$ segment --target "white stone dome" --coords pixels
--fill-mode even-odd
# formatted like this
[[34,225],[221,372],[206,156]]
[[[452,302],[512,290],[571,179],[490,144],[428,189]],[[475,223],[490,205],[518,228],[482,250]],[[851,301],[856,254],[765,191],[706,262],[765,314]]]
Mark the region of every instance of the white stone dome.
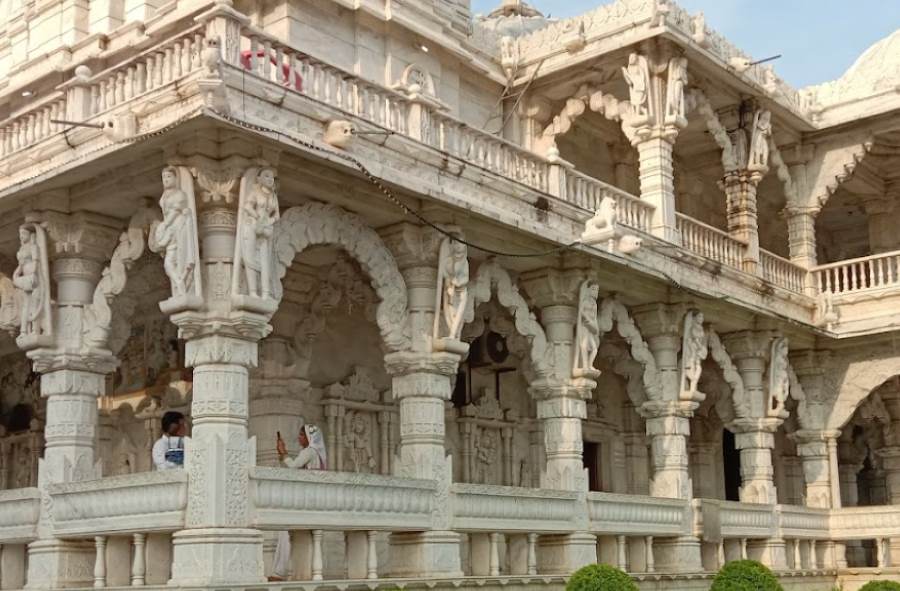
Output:
[[900,88],[900,28],[866,50],[841,77],[836,80],[817,87],[820,102],[824,104],[860,99],[894,89]]

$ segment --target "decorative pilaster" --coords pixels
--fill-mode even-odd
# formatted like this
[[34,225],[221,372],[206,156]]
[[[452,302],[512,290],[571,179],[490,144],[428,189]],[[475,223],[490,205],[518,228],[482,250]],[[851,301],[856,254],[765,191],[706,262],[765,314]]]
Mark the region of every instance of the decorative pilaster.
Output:
[[[38,289],[28,292],[24,313],[39,310],[36,321],[22,327],[17,343],[26,350],[35,371],[41,374],[41,396],[46,399],[45,452],[39,463],[38,483],[43,499],[38,525],[39,539],[28,546],[28,588],[43,589],[92,584],[93,544],[60,540],[53,538],[48,487],[52,484],[98,479],[101,473],[95,447],[98,425],[97,398],[105,393],[106,374],[114,370],[117,362],[108,351],[89,348],[82,341],[86,323],[85,310],[91,302],[104,262],[108,259],[118,236],[114,220],[90,214],[66,214],[48,211],[27,215],[24,229],[28,227],[37,243],[35,266],[39,270],[33,284]],[[51,284],[56,288],[51,301]],[[27,248],[23,234],[23,251]],[[50,270],[45,275],[39,269]]]
[[[402,477],[434,480],[437,484],[433,530],[425,532],[392,534],[390,538],[391,554],[390,575],[401,577],[461,577],[460,535],[452,531],[448,507],[452,474],[452,457],[445,452],[445,403],[450,400],[461,357],[467,352],[468,346],[458,341],[462,315],[456,315],[467,302],[468,264],[464,246],[433,230],[403,223],[380,232],[394,256],[407,287],[409,319],[413,339],[410,351],[393,352],[385,356],[385,369],[392,378],[392,394],[399,404],[400,437],[399,452],[394,464],[394,473]],[[448,227],[449,232],[458,232],[456,228]]]
[[[164,191],[159,203],[165,220],[151,232],[151,247],[163,256],[173,295],[159,306],[179,328],[179,336],[186,340],[185,365],[193,368],[192,437],[186,446],[185,463],[189,491],[185,528],[173,535],[172,584],[186,586],[259,583],[263,581],[263,535],[250,527],[249,472],[256,459],[255,440],[248,437],[249,399],[249,370],[258,364],[258,342],[272,331],[268,322],[277,307],[273,277],[273,227],[278,215],[275,172],[269,167],[222,168],[198,157],[195,168],[169,167],[162,172]],[[202,199],[195,200],[195,175]],[[240,179],[241,190],[236,199],[233,190]]]
[[688,60],[674,51],[666,44],[647,42],[642,47],[642,53],[630,53],[626,67],[622,68],[623,77],[629,86],[629,113],[623,120],[623,130],[639,153],[640,196],[655,207],[651,221],[651,232],[669,242],[678,243],[680,239],[676,225],[672,150],[679,130],[686,127],[685,92],[688,82]]

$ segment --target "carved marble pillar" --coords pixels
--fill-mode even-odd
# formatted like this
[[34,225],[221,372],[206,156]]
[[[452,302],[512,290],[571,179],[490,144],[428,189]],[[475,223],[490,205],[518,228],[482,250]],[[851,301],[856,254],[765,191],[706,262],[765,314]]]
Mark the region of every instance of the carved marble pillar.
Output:
[[87,325],[85,309],[91,302],[105,262],[118,237],[115,220],[87,214],[62,214],[54,212],[30,213],[26,221],[41,223],[46,229],[50,279],[55,288],[51,311],[53,330],[40,336],[20,335],[17,341],[32,361],[33,370],[41,374],[41,396],[46,399],[46,413],[44,458],[39,461],[38,484],[43,499],[38,526],[39,539],[28,545],[28,588],[41,589],[92,584],[93,544],[54,539],[51,529],[51,501],[48,494],[49,485],[95,479],[101,476],[98,452],[95,448],[98,428],[98,397],[105,394],[106,374],[114,370],[117,362],[109,351],[83,346],[83,331]]
[[452,479],[452,456],[445,456],[445,419],[444,402],[450,399],[459,361],[459,355],[445,352],[428,353],[398,352],[385,356],[385,366],[392,379],[392,393],[400,408],[400,441],[399,456],[395,465],[395,474],[407,478],[421,478],[437,481],[438,494],[434,527],[433,531],[396,534],[390,535],[391,556],[390,575],[398,577],[418,576],[451,577],[462,576],[459,545],[460,535],[450,530],[449,501],[449,490]]
[[875,254],[896,250],[900,244],[900,239],[896,234],[897,218],[895,211],[896,196],[886,192],[884,195],[865,199],[863,203],[868,220],[869,245],[870,253]]
[[810,507],[823,508],[839,508],[841,502],[838,490],[834,490],[838,475],[834,473],[837,468],[837,439],[841,431],[816,431],[800,430],[793,435],[797,445],[797,451],[803,463],[804,480],[806,485],[805,504]]
[[[540,478],[542,488],[575,491],[584,496],[588,491],[587,471],[584,467],[582,421],[587,415],[586,402],[596,386],[595,378],[600,373],[588,368],[577,378],[572,376],[576,324],[579,318],[580,287],[586,278],[582,269],[546,269],[525,274],[522,278],[522,285],[541,312],[541,320],[553,360],[554,374],[540,376],[530,383],[529,391],[537,403],[537,416],[543,428],[546,462]],[[568,574],[587,564],[591,564],[597,561],[596,537],[587,532],[587,515],[580,516],[576,534],[541,537],[538,555],[540,572]],[[597,302],[587,302],[595,307]]]
[[[778,502],[772,457],[775,444],[774,434],[784,421],[783,415],[772,411],[767,371],[774,334],[767,331],[745,331],[726,336],[726,345],[744,382],[745,395],[750,403],[750,416],[733,420],[729,427],[735,435],[735,444],[740,453],[741,486],[739,492],[741,503],[774,504]],[[748,542],[748,551],[751,557],[761,561],[771,568],[778,569],[786,568],[787,560],[785,542],[781,537]]]
[[757,187],[762,178],[762,174],[757,171],[731,171],[726,173],[722,183],[726,198],[727,229],[730,235],[746,244],[742,266],[743,270],[749,273],[757,273],[759,264],[760,256],[757,201]]
[[673,153],[674,138],[658,136],[651,137],[636,144],[639,157],[640,198],[655,206],[651,220],[651,232],[665,240],[676,244],[680,242],[680,236],[676,228]]
[[[645,419],[647,435],[650,441],[651,469],[649,492],[651,496],[670,498],[689,499],[693,498],[693,487],[690,475],[688,445],[691,429],[690,420],[698,405],[698,400],[682,396],[681,390],[682,380],[679,353],[682,348],[682,331],[686,308],[681,305],[651,304],[634,309],[634,315],[655,361],[661,387],[659,398],[645,402],[638,411]],[[657,570],[669,570],[673,572],[694,572],[702,569],[701,547],[700,540],[693,536],[654,539]]]
[[[811,204],[800,203],[798,200],[790,201],[790,198],[783,212],[787,222],[790,258],[792,262],[805,268],[810,268],[817,265],[817,255],[815,223],[820,208]],[[814,146],[810,144],[796,144],[782,149],[781,154],[784,162],[789,168],[791,178],[796,195],[806,195],[810,193],[807,167],[814,154]],[[815,291],[810,281],[807,287],[808,295],[815,296]]]
[[436,503],[437,508],[432,531],[391,534],[390,538],[391,552],[390,575],[399,577],[416,576],[452,577],[461,576],[460,535],[451,530],[448,502],[452,473],[452,456],[447,456],[445,450],[445,403],[450,400],[461,356],[456,352],[435,351],[432,340],[437,290],[439,248],[444,235],[405,222],[380,231],[381,236],[393,254],[407,285],[412,345],[412,351],[394,352],[385,356],[385,369],[392,379],[392,393],[399,406],[399,451],[394,466],[394,474],[403,477],[436,480],[438,489]]
[[[256,461],[255,439],[248,437],[249,403],[249,371],[258,365],[258,341],[272,331],[268,321],[278,306],[272,298],[247,295],[241,280],[232,281],[235,262],[235,239],[238,228],[237,204],[228,187],[235,186],[243,170],[222,170],[201,166],[195,169],[198,185],[203,191],[203,201],[198,203],[197,227],[199,244],[198,274],[188,296],[176,295],[160,304],[161,308],[179,328],[179,336],[185,340],[185,366],[193,368],[192,433],[185,451],[185,467],[188,477],[188,497],[185,528],[173,535],[172,585],[190,586],[233,584],[255,584],[263,581],[263,537],[261,532],[250,527],[249,471]],[[182,183],[194,183],[181,168],[179,172]],[[180,189],[193,192],[193,188],[182,185]]]

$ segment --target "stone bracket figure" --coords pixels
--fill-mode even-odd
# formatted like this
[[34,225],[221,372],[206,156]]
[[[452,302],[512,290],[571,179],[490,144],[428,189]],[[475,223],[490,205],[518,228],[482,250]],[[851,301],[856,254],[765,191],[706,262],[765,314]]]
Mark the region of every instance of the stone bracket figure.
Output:
[[674,57],[669,60],[666,96],[665,116],[664,120],[667,125],[674,125],[683,129],[687,124],[685,98],[685,92],[688,82],[687,65],[688,67],[687,57]]
[[0,274],[0,330],[7,332],[12,336],[16,335],[20,328],[21,320],[22,294],[17,289],[10,278]]
[[250,167],[243,175],[240,188],[232,279],[232,294],[243,307],[250,306],[264,312],[274,312],[275,301],[274,292],[274,237],[275,225],[280,216],[276,187],[276,176],[274,170],[268,167]]
[[433,348],[437,351],[445,351],[464,354],[468,351],[468,345],[460,340],[468,303],[469,266],[467,256],[467,247],[461,240],[447,236],[442,242],[439,252],[433,335]]
[[768,417],[777,418],[786,418],[785,404],[790,391],[789,358],[789,343],[787,337],[778,337],[772,342],[768,372],[768,393],[766,413]]
[[163,215],[163,221],[152,224],[149,240],[150,251],[162,254],[164,261],[164,268],[171,284],[172,298],[160,303],[161,310],[167,314],[189,309],[199,308],[202,304],[202,291],[196,204],[192,177],[188,168],[169,166],[162,170],[162,179],[164,190],[159,202]]
[[630,53],[626,67],[622,68],[623,75],[629,87],[629,94],[630,102],[634,115],[634,125],[650,121],[650,86],[649,65],[646,57],[637,53]]
[[572,378],[594,378],[599,377],[600,372],[593,366],[599,349],[600,333],[598,313],[599,284],[589,280],[582,283],[579,294],[579,306],[573,355]]
[[765,173],[768,169],[769,151],[770,153],[769,142],[772,133],[771,114],[769,110],[764,110],[755,112],[753,123],[747,166],[748,170]]
[[701,311],[689,311],[685,316],[684,322],[681,363],[681,377],[682,383],[679,396],[681,400],[702,402],[706,394],[701,394],[698,389],[701,375],[703,361],[709,356],[709,339],[703,325],[705,319]]
[[20,245],[17,255],[18,265],[12,276],[12,283],[20,291],[22,304],[20,318],[19,335],[15,341],[21,349],[28,349],[51,344],[53,339],[49,266],[46,229],[38,223],[28,222],[19,229]]

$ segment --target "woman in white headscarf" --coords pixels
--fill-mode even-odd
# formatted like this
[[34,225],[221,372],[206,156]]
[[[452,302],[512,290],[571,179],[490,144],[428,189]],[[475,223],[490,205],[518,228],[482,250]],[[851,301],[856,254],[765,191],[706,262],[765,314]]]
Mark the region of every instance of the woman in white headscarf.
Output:
[[[294,459],[288,458],[285,442],[279,437],[276,445],[280,461],[287,468],[318,470],[327,470],[327,457],[323,434],[316,425],[303,425],[297,438],[302,450]],[[291,544],[289,531],[281,531],[278,535],[273,567],[274,575],[269,577],[269,581],[285,581],[290,572]]]

